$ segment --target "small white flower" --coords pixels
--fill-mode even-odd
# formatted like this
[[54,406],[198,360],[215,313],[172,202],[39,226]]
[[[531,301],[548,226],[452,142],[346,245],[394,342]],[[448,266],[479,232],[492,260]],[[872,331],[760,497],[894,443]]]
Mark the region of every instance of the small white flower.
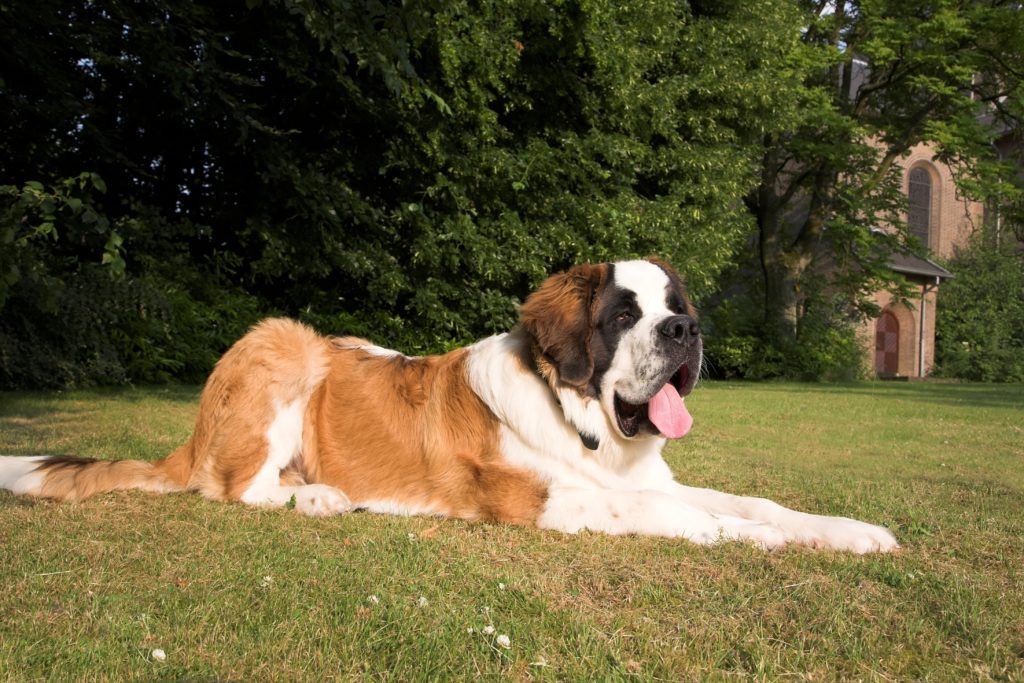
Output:
[[261,588],[267,588],[272,585],[274,581],[273,577],[268,575],[263,577],[261,583]]
[[475,633],[475,629],[472,627],[468,627],[467,630],[467,634],[469,634],[471,635]]
[[482,633],[485,635],[491,635],[495,633],[495,628],[491,625],[487,625],[482,629]]
[[151,651],[151,658],[155,661],[161,662],[165,661],[167,656],[164,650],[158,648]]
[[415,541],[416,539],[416,534],[411,532],[409,533],[408,534],[408,539],[411,541]]
[[367,599],[369,603],[374,604],[378,604],[380,601],[378,596],[374,595],[370,595]]
[[508,650],[511,646],[511,642],[509,637],[505,634],[501,634],[497,636],[496,641],[497,645]]
[[427,598],[420,596],[418,600],[418,606],[422,608],[428,606],[429,602]]
[[506,588],[506,584],[499,582],[498,585],[499,590],[505,590]]

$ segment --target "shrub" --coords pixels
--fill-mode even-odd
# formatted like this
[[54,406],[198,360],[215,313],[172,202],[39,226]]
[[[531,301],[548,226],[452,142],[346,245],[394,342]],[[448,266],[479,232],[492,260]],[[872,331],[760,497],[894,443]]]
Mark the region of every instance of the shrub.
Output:
[[203,380],[223,351],[263,314],[255,297],[221,289],[213,300],[199,300],[178,286],[151,276],[113,281],[96,265],[84,265],[74,274],[67,274],[50,308],[42,308],[32,291],[18,291],[9,300],[0,319],[0,388],[61,388],[130,383],[162,383],[173,379],[195,382]]
[[943,284],[938,300],[938,311],[936,319],[936,374],[974,381],[999,382],[1024,382],[1024,255],[1018,242],[999,247],[980,234],[974,239],[949,262],[948,267],[957,277]]
[[863,349],[856,332],[857,313],[842,295],[818,293],[808,297],[794,338],[773,337],[765,333],[763,314],[757,304],[757,293],[738,290],[734,296],[708,304],[702,318],[705,340],[706,365],[710,374],[715,377],[759,380],[781,378],[809,381],[834,381],[854,379],[863,375]]

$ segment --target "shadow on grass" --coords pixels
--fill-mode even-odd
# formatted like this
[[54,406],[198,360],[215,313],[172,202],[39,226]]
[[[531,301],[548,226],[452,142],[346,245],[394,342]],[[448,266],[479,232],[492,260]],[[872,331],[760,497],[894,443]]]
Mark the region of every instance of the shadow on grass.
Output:
[[755,383],[746,385],[766,391],[791,392],[798,387],[809,393],[832,395],[856,395],[889,399],[895,398],[963,407],[1012,408],[1024,410],[1024,384],[962,384],[931,382],[879,382],[833,384]]
[[176,403],[197,403],[202,386],[186,385],[163,385],[147,387],[104,387],[65,391],[0,391],[0,416],[14,416],[33,417],[45,414],[51,414],[56,409],[68,412],[75,412],[76,408],[70,404],[74,402],[87,402],[91,400],[114,400],[127,403],[138,403],[151,400],[168,401]]
[[[168,412],[186,412],[198,403],[200,388],[193,386],[159,386],[142,388],[130,387],[99,388],[67,391],[0,392],[0,453],[24,455],[80,455],[81,448],[95,438],[98,429],[113,419],[122,421],[126,425],[118,428],[128,430],[116,439],[109,440],[120,450],[130,447],[143,450],[147,440],[158,438],[147,431],[146,415],[155,416]],[[166,455],[162,453],[148,453],[140,459]],[[61,449],[74,448],[74,453],[66,453]],[[69,447],[68,439],[76,444]]]
[[51,417],[58,413],[72,415],[86,412],[86,408],[73,406],[69,403],[55,403],[55,395],[47,396],[41,393],[37,396],[33,397],[21,392],[15,392],[0,393],[0,419],[6,418],[12,420],[31,421],[41,417]]

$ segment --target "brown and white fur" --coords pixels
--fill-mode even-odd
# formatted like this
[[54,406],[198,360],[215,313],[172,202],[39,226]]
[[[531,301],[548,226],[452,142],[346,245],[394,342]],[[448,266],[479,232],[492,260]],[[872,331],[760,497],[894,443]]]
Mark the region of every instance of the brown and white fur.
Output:
[[196,491],[212,499],[275,507],[290,506],[307,515],[334,515],[357,509],[396,514],[424,514],[531,526],[571,533],[586,529],[613,534],[633,533],[683,538],[702,544],[738,538],[770,549],[790,542],[857,552],[888,551],[899,547],[887,529],[848,519],[792,511],[765,499],[741,497],[677,484],[660,453],[666,441],[647,416],[648,401],[669,382],[683,398],[691,391],[699,373],[702,349],[695,317],[677,274],[658,260],[580,266],[549,278],[523,305],[516,329],[440,356],[409,357],[351,337],[323,337],[297,322],[274,318],[258,324],[222,357],[202,392],[194,434],[161,462],[103,461],[61,457],[0,457],[0,486],[18,494],[73,500],[110,490]]

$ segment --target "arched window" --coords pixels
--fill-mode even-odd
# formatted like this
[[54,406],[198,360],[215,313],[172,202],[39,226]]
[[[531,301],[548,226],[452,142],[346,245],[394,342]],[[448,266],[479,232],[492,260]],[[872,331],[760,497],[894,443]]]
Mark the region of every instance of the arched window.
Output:
[[916,167],[910,171],[908,193],[908,226],[911,234],[917,238],[927,249],[930,245],[932,206],[932,178],[926,169],[922,167]]

